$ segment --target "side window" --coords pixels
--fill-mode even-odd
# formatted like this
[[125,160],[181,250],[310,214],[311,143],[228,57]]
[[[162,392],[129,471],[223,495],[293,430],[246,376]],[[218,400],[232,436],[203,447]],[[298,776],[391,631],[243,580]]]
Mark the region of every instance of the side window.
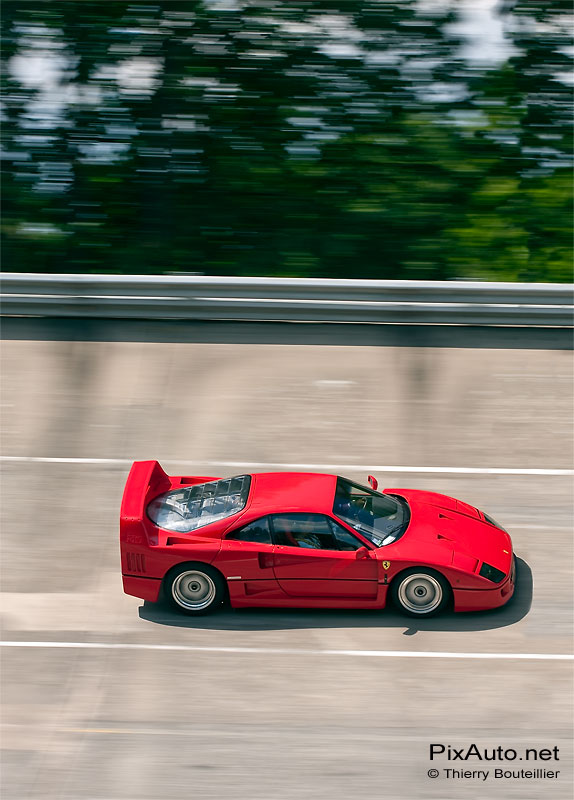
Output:
[[266,517],[254,521],[243,527],[233,531],[225,537],[228,539],[257,543],[271,544],[271,537],[268,518]]
[[328,520],[324,515],[296,513],[294,514],[276,515],[272,516],[272,524],[275,544],[310,549],[335,550],[339,549]]
[[330,525],[337,543],[337,549],[345,551],[354,551],[365,545],[361,541],[340,524],[329,518],[329,523]]

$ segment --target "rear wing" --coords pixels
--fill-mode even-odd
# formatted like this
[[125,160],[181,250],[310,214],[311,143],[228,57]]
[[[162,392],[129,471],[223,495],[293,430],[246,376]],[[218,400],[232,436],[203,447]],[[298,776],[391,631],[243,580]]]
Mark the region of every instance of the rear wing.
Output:
[[209,482],[219,479],[211,476],[170,477],[164,471],[158,461],[134,461],[127,479],[122,499],[120,515],[120,541],[131,544],[157,544],[157,528],[147,517],[145,511],[150,502],[159,495],[182,486],[187,486]]
[[157,461],[135,461],[132,466],[124,490],[120,514],[120,540],[134,544],[145,543],[145,528],[143,522],[146,505],[155,497],[171,488],[172,484],[170,479]]

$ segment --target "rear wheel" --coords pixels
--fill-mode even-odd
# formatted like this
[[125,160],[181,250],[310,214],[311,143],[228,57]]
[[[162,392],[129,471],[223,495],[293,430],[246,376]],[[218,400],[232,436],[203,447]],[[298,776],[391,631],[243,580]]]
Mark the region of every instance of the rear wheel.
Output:
[[448,583],[443,576],[434,571],[417,568],[413,568],[401,574],[396,578],[391,587],[392,598],[395,605],[406,615],[419,618],[434,616],[444,609],[450,597],[451,592]]
[[225,596],[225,581],[219,572],[208,565],[190,563],[181,565],[175,569],[167,576],[165,584],[165,596],[172,607],[185,614],[197,616],[207,614],[211,612],[221,605]]

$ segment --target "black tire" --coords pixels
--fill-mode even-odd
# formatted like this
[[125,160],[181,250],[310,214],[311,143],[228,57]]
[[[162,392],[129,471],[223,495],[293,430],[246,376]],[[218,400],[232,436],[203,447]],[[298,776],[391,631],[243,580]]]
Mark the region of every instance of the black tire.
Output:
[[225,579],[217,570],[206,564],[199,562],[188,562],[179,565],[171,570],[164,579],[164,597],[172,609],[190,616],[202,616],[213,612],[222,604],[226,596],[227,589]]
[[451,588],[447,580],[439,573],[431,569],[414,567],[404,571],[395,577],[390,588],[392,601],[397,609],[407,616],[421,619],[435,616],[443,610],[451,599]]

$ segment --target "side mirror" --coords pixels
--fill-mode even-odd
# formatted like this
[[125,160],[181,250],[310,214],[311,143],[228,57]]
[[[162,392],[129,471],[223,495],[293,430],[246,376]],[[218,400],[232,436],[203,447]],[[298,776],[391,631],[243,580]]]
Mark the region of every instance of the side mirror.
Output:
[[369,552],[370,552],[368,548],[364,546],[362,546],[355,551],[356,555],[356,559],[361,559],[370,557],[369,556]]
[[368,481],[372,488],[372,489],[376,491],[378,487],[378,482],[375,478],[374,476],[370,475],[368,477]]

